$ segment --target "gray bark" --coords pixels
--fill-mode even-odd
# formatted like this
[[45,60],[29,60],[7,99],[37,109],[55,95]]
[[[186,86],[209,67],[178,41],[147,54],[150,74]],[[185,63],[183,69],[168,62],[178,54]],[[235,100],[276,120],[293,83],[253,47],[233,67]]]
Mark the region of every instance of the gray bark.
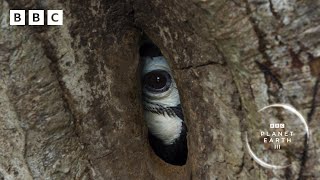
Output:
[[[320,94],[319,90],[320,72],[320,1],[254,0],[230,1],[196,0],[191,1],[181,0],[140,0],[80,1],[0,0],[0,179],[258,179],[320,179],[320,172],[320,108]],[[138,52],[140,35],[143,30],[162,51],[171,66],[180,92],[188,129],[189,162],[182,168],[168,165],[155,156],[147,142],[147,130],[144,122],[140,100],[138,74],[139,56]],[[297,108],[307,119],[312,136],[308,143],[298,143],[296,152],[298,161],[285,170],[268,170],[256,164],[248,154],[244,142],[244,132],[260,128],[260,114],[256,111],[271,103],[288,103]],[[64,26],[9,26],[9,9],[64,9]],[[278,157],[290,159],[289,155],[283,154]]]

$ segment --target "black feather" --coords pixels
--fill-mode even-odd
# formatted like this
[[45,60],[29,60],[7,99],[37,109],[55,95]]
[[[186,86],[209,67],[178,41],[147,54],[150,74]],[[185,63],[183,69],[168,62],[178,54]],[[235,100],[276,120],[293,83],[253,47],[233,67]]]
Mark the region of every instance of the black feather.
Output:
[[182,120],[184,120],[184,117],[181,106],[180,104],[175,107],[170,107],[168,108],[172,109],[176,116],[177,116]]
[[162,56],[162,54],[159,48],[152,43],[148,42],[146,42],[140,46],[140,48],[139,52],[141,57],[155,57]]
[[186,126],[184,122],[182,122],[182,130],[180,135],[172,144],[168,145],[164,144],[160,139],[155,136],[150,132],[148,134],[149,138],[149,142],[152,148],[156,155],[166,162],[173,165],[177,165],[181,166],[186,164],[188,154],[187,141],[187,130]]
[[[165,144],[162,140],[158,138],[150,132],[148,134],[149,138],[149,142],[152,148],[156,155],[160,157],[164,161],[173,165],[179,165],[181,166],[185,164],[187,160],[188,151],[187,144],[187,128],[184,122],[184,118],[181,106],[180,104],[175,107],[164,107],[158,104],[157,104],[145,101],[147,104],[145,104],[145,110],[161,115],[167,114],[168,116],[173,117],[177,117],[181,119],[182,121],[182,127],[180,135],[173,143],[169,145]],[[153,107],[146,105],[150,103]]]

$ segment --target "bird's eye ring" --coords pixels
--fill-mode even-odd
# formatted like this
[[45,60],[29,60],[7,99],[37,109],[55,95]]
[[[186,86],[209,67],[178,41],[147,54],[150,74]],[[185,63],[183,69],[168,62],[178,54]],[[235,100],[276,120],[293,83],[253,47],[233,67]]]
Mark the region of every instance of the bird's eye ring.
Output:
[[143,76],[143,88],[148,91],[154,93],[161,93],[166,91],[170,88],[172,81],[170,74],[166,71],[162,70],[155,70],[150,72],[149,72]]

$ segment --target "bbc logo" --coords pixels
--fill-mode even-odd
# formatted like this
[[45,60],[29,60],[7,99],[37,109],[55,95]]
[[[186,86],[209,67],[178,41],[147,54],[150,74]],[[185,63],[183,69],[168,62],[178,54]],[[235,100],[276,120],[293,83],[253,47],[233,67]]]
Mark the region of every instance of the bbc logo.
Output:
[[[45,18],[44,10],[28,10],[28,25],[44,25],[45,21],[44,22]],[[63,25],[63,10],[47,10],[47,25]],[[24,10],[10,10],[10,25],[26,25],[26,11]]]
[[281,123],[277,123],[273,124],[270,124],[270,128],[272,129],[273,128],[285,128],[285,124]]

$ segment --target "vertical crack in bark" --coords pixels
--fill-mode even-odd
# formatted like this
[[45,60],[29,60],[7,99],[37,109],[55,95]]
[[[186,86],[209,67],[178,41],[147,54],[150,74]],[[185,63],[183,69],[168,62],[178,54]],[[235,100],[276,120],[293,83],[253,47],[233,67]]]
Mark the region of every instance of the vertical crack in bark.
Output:
[[[27,149],[28,141],[28,130],[23,128],[19,126],[18,128],[21,128],[22,132],[23,130],[24,136],[24,144],[23,148],[24,148],[22,153],[24,162],[28,171],[29,174],[33,179],[34,177],[29,164],[27,160],[27,156],[28,148]],[[9,102],[12,106],[17,117],[17,121],[20,122],[21,122],[21,119],[18,113],[17,113],[18,111],[16,105],[12,100],[11,98],[10,100],[10,94],[9,96],[7,92],[7,97]],[[10,79],[11,72],[12,74],[11,69],[9,64],[10,73],[9,71],[10,74],[8,74]],[[20,45],[18,46],[17,47],[17,48],[21,46]],[[2,180],[1,177],[0,180]]]
[[27,153],[28,147],[27,149],[28,141],[28,130],[24,130],[24,142],[25,140],[24,145],[23,157],[27,168],[30,175],[30,176],[34,178],[30,167],[27,160]]
[[[70,98],[67,96],[70,94],[69,90],[65,87],[65,83],[62,79],[62,74],[59,67],[59,60],[63,58],[68,52],[64,54],[59,57],[57,57],[57,52],[55,51],[56,47],[46,39],[40,39],[41,43],[42,41],[43,48],[45,52],[45,56],[50,60],[51,64],[49,65],[50,67],[51,72],[54,73],[55,76],[58,82],[59,86],[61,90],[62,91],[61,96],[65,110],[70,114],[71,120],[73,124],[72,128],[75,130],[73,131],[79,145],[84,146],[83,150],[84,149],[86,149],[86,143],[82,143],[80,134],[79,134],[77,126],[78,126],[78,122],[71,104],[70,103]],[[89,159],[86,158],[87,154],[86,155],[86,151],[81,150],[81,151],[80,155],[83,156],[84,154],[85,158],[83,159],[87,160],[86,168],[79,175],[84,177],[87,172],[90,177],[93,177],[92,173],[93,172],[89,170],[94,167],[89,163]],[[79,174],[77,169],[77,174]]]
[[136,17],[135,10],[136,12],[134,4],[134,0],[129,0],[128,5],[129,3],[130,11],[128,12],[128,16],[129,18],[132,22],[135,27],[135,28],[139,29],[136,25],[135,19]]
[[278,20],[280,19],[280,15],[275,11],[274,6],[272,2],[272,0],[269,0],[269,8],[273,16]]
[[[304,148],[301,159],[300,168],[298,179],[299,180],[303,180],[304,178],[303,171],[304,173],[306,163],[308,158],[308,149],[309,147],[308,142],[307,135],[305,135],[304,140]],[[320,77],[318,77],[314,86],[313,91],[313,98],[311,104],[311,109],[308,114],[307,117],[307,123],[309,124],[312,120],[312,118],[315,112],[316,106],[316,100],[317,94],[319,89]]]
[[245,1],[246,5],[246,12],[248,17],[254,31],[255,32],[258,39],[258,50],[262,55],[264,59],[271,63],[271,60],[269,56],[266,52],[266,46],[268,43],[265,39],[266,35],[267,34],[260,29],[256,19],[252,16],[253,13],[251,9],[250,10],[250,5],[248,1],[248,0]]
[[[23,122],[21,120],[20,114],[16,113],[18,112],[16,104],[12,98],[12,94],[11,96],[9,92],[8,94],[8,88],[13,81],[12,77],[11,77],[13,72],[10,61],[10,56],[15,53],[13,52],[22,48],[22,42],[14,42],[17,44],[12,47],[7,47],[3,44],[10,43],[12,42],[6,41],[2,44],[0,44],[0,50],[4,52],[9,52],[9,56],[2,56],[2,54],[1,53],[0,65],[5,67],[4,68],[0,70],[4,70],[4,71],[0,73],[0,78],[0,79],[5,87],[5,92],[4,92],[7,99],[7,103],[13,108],[13,112],[14,112],[16,116],[16,120],[18,124],[19,125],[15,127],[18,129],[22,129],[20,130],[22,131],[24,136],[20,139],[23,139],[24,143],[23,148],[24,148],[21,152],[23,158],[23,162],[24,162],[28,172],[33,179],[33,175],[31,169],[27,160],[27,154],[28,150],[27,146],[28,142],[28,130],[23,128],[19,123]],[[0,171],[0,180],[2,178],[1,173]],[[0,85],[0,89],[3,88]],[[2,165],[0,162],[0,166]],[[2,5],[1,2],[0,5]],[[0,104],[1,106],[1,101]]]
[[313,114],[315,113],[316,105],[316,99],[319,88],[320,79],[320,75],[317,79],[313,89],[313,98],[311,104],[311,109],[307,116],[308,123],[310,123],[312,119]]
[[264,73],[265,77],[270,77],[272,82],[276,83],[281,89],[283,86],[281,82],[272,72],[268,67],[257,61],[254,62],[258,65],[258,66],[260,70]]
[[46,40],[39,40],[42,42],[45,55],[51,62],[50,67],[51,72],[54,74],[57,80],[62,93],[61,97],[64,103],[64,107],[71,116],[72,120],[74,124],[73,128],[74,128],[75,135],[79,138],[81,138],[80,137],[76,128],[76,117],[75,117],[70,104],[68,100],[67,94],[69,94],[69,92],[65,87],[64,82],[63,82],[61,73],[59,69],[58,64],[59,59],[63,58],[67,53],[64,54],[60,57],[56,57],[55,47],[48,41]]

